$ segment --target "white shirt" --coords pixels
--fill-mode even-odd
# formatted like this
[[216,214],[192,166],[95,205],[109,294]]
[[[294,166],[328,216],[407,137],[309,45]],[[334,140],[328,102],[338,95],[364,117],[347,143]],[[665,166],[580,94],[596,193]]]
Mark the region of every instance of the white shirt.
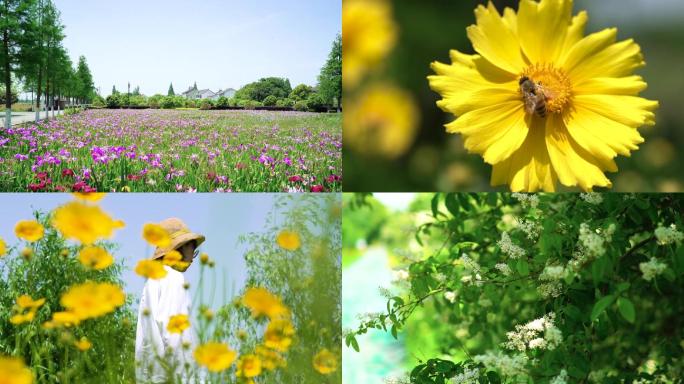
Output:
[[[169,374],[159,361],[159,357],[169,368],[175,365],[176,369],[172,374],[183,383],[190,382],[189,378],[192,374],[193,360],[192,355],[197,339],[192,327],[185,330],[181,334],[168,332],[167,327],[170,317],[179,314],[189,314],[191,306],[189,293],[184,287],[185,281],[183,273],[179,272],[168,266],[163,266],[168,273],[164,278],[156,280],[150,278],[146,281],[140,301],[136,337],[135,356],[137,381],[141,383],[164,383],[169,381]],[[190,348],[185,349],[181,346],[185,342],[190,343]],[[187,371],[184,366],[187,361],[191,367]],[[142,313],[146,310],[150,313],[146,316]]]

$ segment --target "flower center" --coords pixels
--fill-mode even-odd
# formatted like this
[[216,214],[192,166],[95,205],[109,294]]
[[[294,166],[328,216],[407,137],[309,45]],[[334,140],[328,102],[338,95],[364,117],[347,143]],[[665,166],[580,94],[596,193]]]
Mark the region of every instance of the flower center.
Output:
[[546,108],[547,112],[557,113],[561,113],[566,105],[569,103],[572,96],[572,88],[569,78],[563,70],[554,67],[550,64],[533,64],[525,69],[520,77],[527,77],[536,84],[540,85],[543,92],[546,97]]

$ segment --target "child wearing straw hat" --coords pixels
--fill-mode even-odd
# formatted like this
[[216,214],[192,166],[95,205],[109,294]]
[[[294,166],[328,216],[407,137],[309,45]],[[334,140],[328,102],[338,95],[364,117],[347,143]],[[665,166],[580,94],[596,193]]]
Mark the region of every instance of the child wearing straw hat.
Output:
[[159,280],[150,279],[146,281],[140,301],[137,327],[135,352],[137,381],[143,383],[190,382],[190,377],[194,376],[191,370],[192,364],[192,351],[196,343],[196,338],[191,326],[180,333],[167,330],[170,318],[177,315],[188,315],[191,307],[190,298],[183,273],[189,266],[198,253],[197,249],[205,240],[205,236],[190,231],[183,221],[177,218],[170,218],[158,223],[170,234],[171,242],[167,247],[156,249],[152,258],[162,260],[167,253],[173,250],[178,251],[182,256],[183,266],[172,267],[164,265],[167,275]]

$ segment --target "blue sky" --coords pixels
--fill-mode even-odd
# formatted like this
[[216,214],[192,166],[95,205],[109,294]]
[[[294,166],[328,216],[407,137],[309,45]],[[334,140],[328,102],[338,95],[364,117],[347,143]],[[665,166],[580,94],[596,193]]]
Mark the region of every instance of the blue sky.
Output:
[[317,76],[326,59],[336,34],[341,31],[341,0],[260,1],[214,0],[189,1],[185,0],[129,0],[107,1],[54,0],[61,12],[66,36],[64,43],[75,63],[80,55],[86,56],[96,84],[104,96],[111,94],[112,84],[124,92],[129,80],[132,88],[139,85],[143,94],[166,93],[171,81],[177,94],[184,91],[196,81],[200,89],[237,88],[262,77],[276,76],[289,78],[293,86],[302,83],[315,85]]
[[[139,296],[146,280],[132,272],[139,259],[151,256],[153,249],[141,238],[142,226],[148,222],[158,222],[169,217],[180,217],[191,230],[204,234],[207,238],[201,249],[216,261],[215,276],[205,275],[207,281],[215,281],[216,291],[213,305],[216,309],[223,300],[223,286],[227,287],[225,296],[228,300],[243,287],[247,276],[243,256],[246,247],[237,243],[239,234],[263,231],[267,215],[271,212],[275,194],[252,194],[248,193],[224,195],[220,194],[109,194],[100,202],[100,206],[113,217],[125,221],[126,227],[116,232],[112,240],[120,245],[120,249],[114,254],[115,258],[125,260],[126,271],[123,276],[126,292]],[[70,194],[24,194],[0,194],[0,235],[9,246],[18,243],[14,233],[14,226],[18,220],[32,218],[32,213],[35,209],[47,212],[72,199]],[[195,261],[186,272],[186,280],[194,287],[198,287],[200,263]],[[206,285],[203,297],[209,297],[211,284]]]

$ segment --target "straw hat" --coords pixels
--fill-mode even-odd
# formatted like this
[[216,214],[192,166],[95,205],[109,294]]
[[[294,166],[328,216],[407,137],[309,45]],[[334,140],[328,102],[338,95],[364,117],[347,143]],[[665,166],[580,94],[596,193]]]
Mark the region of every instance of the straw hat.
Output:
[[153,256],[153,260],[163,256],[168,252],[176,249],[191,241],[195,241],[197,247],[206,240],[204,235],[191,232],[185,223],[181,220],[177,218],[169,218],[160,222],[159,225],[169,233],[171,240],[170,244],[166,247],[161,248],[157,247]]

